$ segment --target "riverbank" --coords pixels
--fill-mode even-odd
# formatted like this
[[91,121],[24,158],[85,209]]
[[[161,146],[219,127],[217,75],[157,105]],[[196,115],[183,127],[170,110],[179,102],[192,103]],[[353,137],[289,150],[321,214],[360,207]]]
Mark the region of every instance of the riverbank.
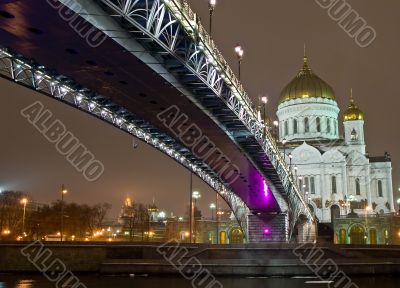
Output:
[[178,247],[174,244],[160,248],[161,244],[151,243],[136,243],[132,244],[122,243],[45,243],[43,247],[36,246],[25,248],[29,243],[17,242],[0,244],[0,273],[6,273],[10,272],[29,273],[39,272],[34,260],[38,263],[50,262],[59,259],[64,263],[67,269],[75,273],[95,273],[107,275],[124,274],[177,275],[179,271],[189,260],[195,266],[205,268],[215,276],[315,276],[315,271],[329,267],[343,271],[348,275],[380,275],[400,273],[400,246],[350,246],[326,245],[319,247],[305,246],[300,248],[295,245],[280,244],[270,245],[238,245],[234,246],[193,244],[183,244]]

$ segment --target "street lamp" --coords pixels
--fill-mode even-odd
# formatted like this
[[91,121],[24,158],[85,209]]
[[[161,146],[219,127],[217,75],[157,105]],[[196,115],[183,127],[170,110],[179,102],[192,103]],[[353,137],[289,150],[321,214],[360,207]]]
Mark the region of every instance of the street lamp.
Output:
[[212,35],[212,19],[214,12],[216,4],[216,0],[209,0],[209,33],[211,37]]
[[284,160],[286,160],[286,146],[287,140],[285,138],[282,140],[283,148],[284,156]]
[[366,226],[365,239],[366,243],[364,244],[367,244],[368,236],[368,213],[371,209],[371,207],[370,206],[366,206],[365,209],[365,218]]
[[263,104],[263,118],[264,128],[263,135],[265,139],[266,130],[267,128],[266,113],[266,106],[268,102],[268,98],[265,96],[261,98],[261,100]]
[[274,127],[274,132],[276,139],[277,142],[279,138],[278,128],[279,130],[279,123],[278,121],[274,121],[273,123]]
[[64,195],[67,194],[67,190],[65,189],[64,184],[62,184],[61,189],[61,229],[60,231],[61,243],[63,240],[64,216]]
[[21,201],[21,204],[23,204],[23,214],[22,229],[22,235],[25,236],[25,220],[26,210],[26,206],[28,202],[28,199],[27,198],[23,198]]
[[[396,201],[399,207],[399,216],[400,214],[400,198],[398,198],[397,201]],[[399,189],[400,189],[400,188],[399,187]]]
[[191,212],[193,216],[192,215],[192,219],[194,219],[193,232],[193,234],[192,239],[194,235],[194,241],[196,244],[196,221],[194,213],[195,209],[196,209],[197,199],[200,199],[201,197],[201,196],[200,192],[196,191],[195,190],[192,194],[192,198],[194,199],[194,204],[192,204],[193,210]]
[[211,203],[209,207],[212,213],[212,220],[214,220],[214,211],[216,208],[216,204],[215,203]]
[[244,51],[240,44],[237,44],[235,48],[235,51],[237,55],[238,63],[238,74],[239,82],[241,79],[241,63],[243,59]]
[[193,193],[193,197],[195,200],[195,204],[196,202],[196,200],[200,198],[201,198],[201,196],[200,192],[196,191],[194,191]]

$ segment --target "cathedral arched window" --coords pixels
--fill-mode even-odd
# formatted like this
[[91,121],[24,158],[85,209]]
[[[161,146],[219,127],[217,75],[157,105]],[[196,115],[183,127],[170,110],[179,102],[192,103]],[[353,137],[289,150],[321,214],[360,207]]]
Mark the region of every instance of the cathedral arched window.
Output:
[[330,135],[331,131],[331,122],[329,118],[327,120],[327,133],[329,133]]
[[337,193],[337,189],[336,176],[332,176],[332,184],[331,186],[332,190],[332,194],[336,194]]
[[382,182],[380,179],[378,182],[378,197],[383,197],[383,191]]
[[305,118],[304,121],[305,132],[308,133],[309,131],[309,118]]
[[294,119],[293,122],[293,134],[297,134],[298,132],[298,123],[296,119]]
[[289,135],[289,132],[288,121],[285,121],[284,128],[285,132],[284,130],[285,134],[284,132],[285,136]]
[[303,186],[303,182],[302,178],[299,178],[299,186],[301,191],[304,192]]
[[318,116],[316,119],[317,132],[321,132],[321,120]]
[[338,126],[337,128],[337,123],[338,122],[334,121],[334,129],[335,135],[338,135],[338,130],[337,132],[338,128],[337,130]]
[[310,177],[310,182],[311,194],[315,194],[315,179],[314,177]]
[[358,178],[357,177],[355,181],[356,189],[356,195],[361,195],[361,194],[360,179]]
[[355,129],[353,129],[351,133],[351,139],[352,141],[356,141],[358,138],[358,137],[357,133]]
[[304,182],[304,184],[305,192],[308,193],[310,192],[310,184],[309,177],[305,177]]

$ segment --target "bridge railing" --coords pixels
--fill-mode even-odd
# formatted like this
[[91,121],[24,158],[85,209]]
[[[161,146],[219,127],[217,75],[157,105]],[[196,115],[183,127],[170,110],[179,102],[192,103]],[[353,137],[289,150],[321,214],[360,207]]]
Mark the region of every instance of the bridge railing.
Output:
[[253,108],[252,103],[244,88],[217,47],[215,43],[204,27],[203,27],[197,14],[193,12],[186,0],[163,0],[163,1],[174,15],[181,23],[193,38],[193,40],[197,40],[203,44],[204,52],[207,56],[209,60],[213,60],[214,65],[216,65],[219,72],[224,74],[224,81],[231,86],[235,93],[234,94],[244,103],[248,110],[254,117],[256,114]]
[[208,59],[216,68],[218,72],[222,75],[225,82],[231,89],[232,93],[245,108],[246,112],[251,119],[257,123],[258,128],[262,131],[261,135],[263,135],[262,144],[271,149],[264,149],[265,151],[272,150],[278,162],[282,168],[286,178],[291,188],[295,195],[296,201],[300,201],[307,212],[308,216],[313,218],[312,214],[298,189],[296,181],[293,179],[292,174],[277,145],[276,141],[265,127],[265,124],[259,121],[258,117],[251,100],[240,81],[232,70],[215,43],[204,27],[202,25],[198,16],[190,7],[190,6],[186,0],[162,0],[167,6],[176,19],[177,19],[186,30],[187,33],[192,36],[194,41],[198,42],[202,47],[204,52]]

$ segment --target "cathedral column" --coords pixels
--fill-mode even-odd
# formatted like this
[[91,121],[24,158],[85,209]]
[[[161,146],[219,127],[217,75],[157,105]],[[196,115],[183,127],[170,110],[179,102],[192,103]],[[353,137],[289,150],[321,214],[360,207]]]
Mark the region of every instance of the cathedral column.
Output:
[[395,212],[394,203],[393,186],[392,179],[391,174],[392,176],[392,168],[388,168],[388,173],[386,173],[386,178],[388,179],[387,188],[387,194],[390,206],[391,206],[391,211],[388,212]]

